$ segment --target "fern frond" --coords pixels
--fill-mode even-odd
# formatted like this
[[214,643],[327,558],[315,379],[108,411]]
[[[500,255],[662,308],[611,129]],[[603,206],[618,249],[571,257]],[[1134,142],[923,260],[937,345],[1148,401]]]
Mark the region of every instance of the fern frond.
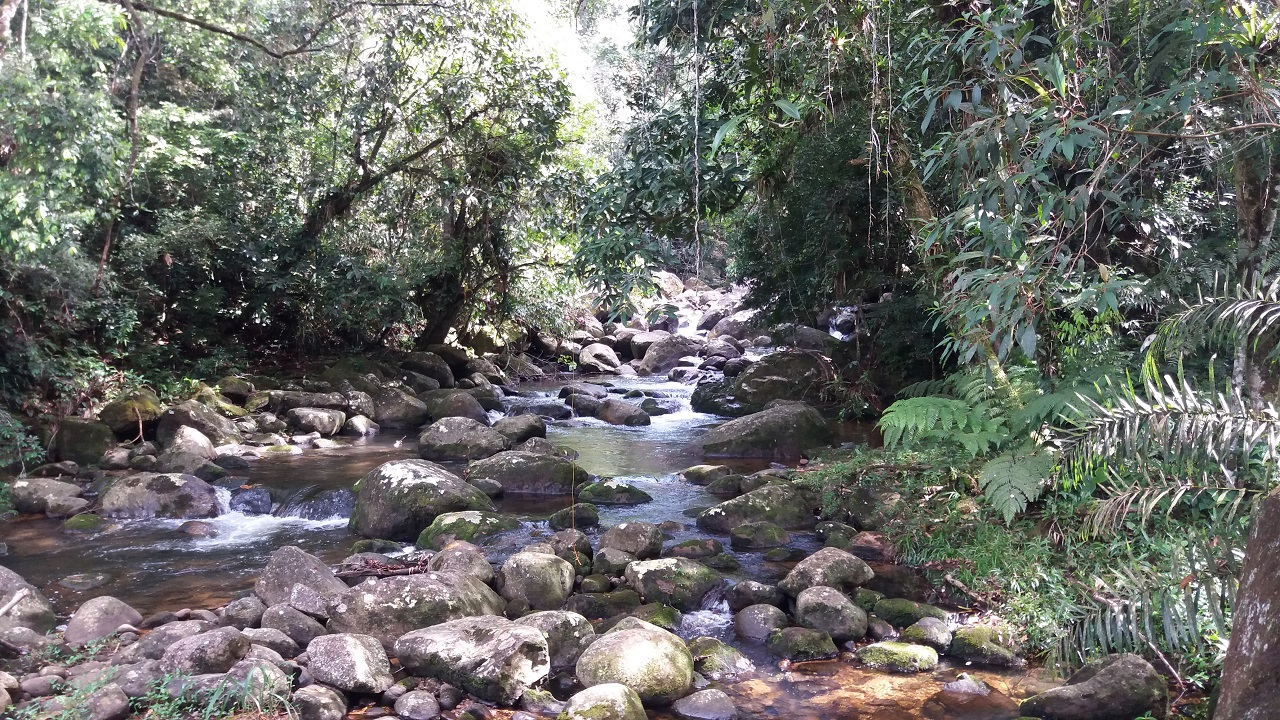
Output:
[[1280,350],[1280,345],[1275,342],[1277,333],[1280,329],[1280,277],[1269,285],[1253,287],[1237,286],[1232,296],[1201,297],[1198,302],[1162,322],[1148,350],[1148,357],[1155,360],[1173,360],[1192,353],[1205,345],[1233,346],[1244,338],[1255,352],[1264,346],[1271,346],[1267,353],[1273,356]]
[[886,409],[878,423],[884,437],[885,447],[890,448],[900,445],[909,445],[926,436],[944,434],[953,431],[965,431],[969,426],[970,406],[961,400],[931,396],[903,399],[895,402]]
[[1044,451],[1024,452],[1010,452],[999,455],[986,463],[979,472],[978,481],[987,502],[1002,516],[1007,524],[1011,523],[1015,516],[1025,510],[1028,504],[1038,499],[1046,482],[1051,475],[1056,460]]

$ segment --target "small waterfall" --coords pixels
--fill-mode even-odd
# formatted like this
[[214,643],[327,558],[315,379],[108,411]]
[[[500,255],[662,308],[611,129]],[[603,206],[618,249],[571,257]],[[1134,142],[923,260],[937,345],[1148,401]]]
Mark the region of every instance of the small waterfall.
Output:
[[732,628],[733,616],[725,599],[726,588],[723,583],[707,593],[702,599],[698,610],[684,613],[676,633],[686,639],[702,636],[719,636]]
[[231,512],[230,506],[232,494],[230,489],[218,486],[215,486],[215,495],[217,506],[217,513],[219,516],[227,514]]

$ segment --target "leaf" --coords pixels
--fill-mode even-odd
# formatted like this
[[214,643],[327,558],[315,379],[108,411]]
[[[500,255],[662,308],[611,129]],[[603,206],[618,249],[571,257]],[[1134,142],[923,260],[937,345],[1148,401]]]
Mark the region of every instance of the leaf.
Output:
[[774,104],[784,112],[788,116],[799,121],[801,119],[801,115],[799,107],[796,104],[786,100],[779,99],[774,101]]
[[715,135],[711,144],[709,157],[713,159],[716,155],[720,146],[727,136],[731,133],[742,123],[746,116],[740,115],[732,118],[720,126]]
[[979,472],[978,482],[986,500],[1004,519],[1007,524],[1011,523],[1017,514],[1025,510],[1028,504],[1038,499],[1055,463],[1051,456],[1042,451],[1028,453],[1024,450],[1020,452],[1010,452],[999,455],[986,463]]

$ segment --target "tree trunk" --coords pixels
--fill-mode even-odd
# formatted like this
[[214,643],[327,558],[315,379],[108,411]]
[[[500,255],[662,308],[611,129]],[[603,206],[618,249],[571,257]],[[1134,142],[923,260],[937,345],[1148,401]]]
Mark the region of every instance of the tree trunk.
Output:
[[[1280,194],[1280,155],[1269,140],[1251,139],[1237,149],[1234,165],[1238,233],[1236,260],[1237,283],[1246,288],[1254,288],[1263,281],[1259,274],[1261,259],[1267,254],[1274,230],[1277,213],[1277,199]],[[1232,378],[1234,387],[1245,394],[1256,405],[1262,401],[1262,379],[1260,369],[1251,357],[1248,346],[1249,338],[1241,337],[1237,341]]]
[[0,0],[0,55],[2,57],[12,38],[12,25],[21,4],[21,0]]
[[1280,488],[1263,499],[1255,516],[1253,533],[1247,545],[1236,604],[1229,648],[1224,665],[1219,698],[1212,720],[1272,720],[1280,717]]

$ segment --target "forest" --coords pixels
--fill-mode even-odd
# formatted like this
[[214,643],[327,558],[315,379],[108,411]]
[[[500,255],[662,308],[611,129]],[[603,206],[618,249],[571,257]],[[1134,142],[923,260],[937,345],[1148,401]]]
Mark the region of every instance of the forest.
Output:
[[[575,379],[627,365],[685,382],[693,411],[725,417],[767,412],[726,369],[758,336],[820,357],[818,380],[795,392],[833,424],[870,439],[825,447],[789,464],[819,519],[888,538],[887,556],[925,578],[928,600],[1017,627],[1020,658],[1064,676],[1109,653],[1141,655],[1169,686],[1169,717],[1264,718],[1280,714],[1266,642],[1280,640],[1277,569],[1280,355],[1280,5],[1266,0],[572,0],[0,0],[0,477],[15,483],[56,464],[63,430],[145,390],[167,406],[195,399],[239,422],[271,378],[323,377],[318,368],[408,367],[425,352],[449,361],[431,389],[403,382],[429,406],[441,388],[487,386],[488,369],[518,380],[510,357],[529,358],[539,376]],[[694,305],[696,341],[662,367],[636,350],[636,333],[679,330]],[[701,355],[724,334],[736,338],[718,363],[680,374],[674,358]],[[77,475],[91,503],[104,474]],[[156,437],[139,412],[133,438]],[[13,516],[17,495],[5,485],[0,498]],[[748,324],[746,334],[724,331],[726,317]],[[1165,718],[1163,706],[1125,716]],[[378,390],[340,376],[379,402]],[[253,382],[237,400],[233,379]],[[598,342],[619,352],[601,361]]]

